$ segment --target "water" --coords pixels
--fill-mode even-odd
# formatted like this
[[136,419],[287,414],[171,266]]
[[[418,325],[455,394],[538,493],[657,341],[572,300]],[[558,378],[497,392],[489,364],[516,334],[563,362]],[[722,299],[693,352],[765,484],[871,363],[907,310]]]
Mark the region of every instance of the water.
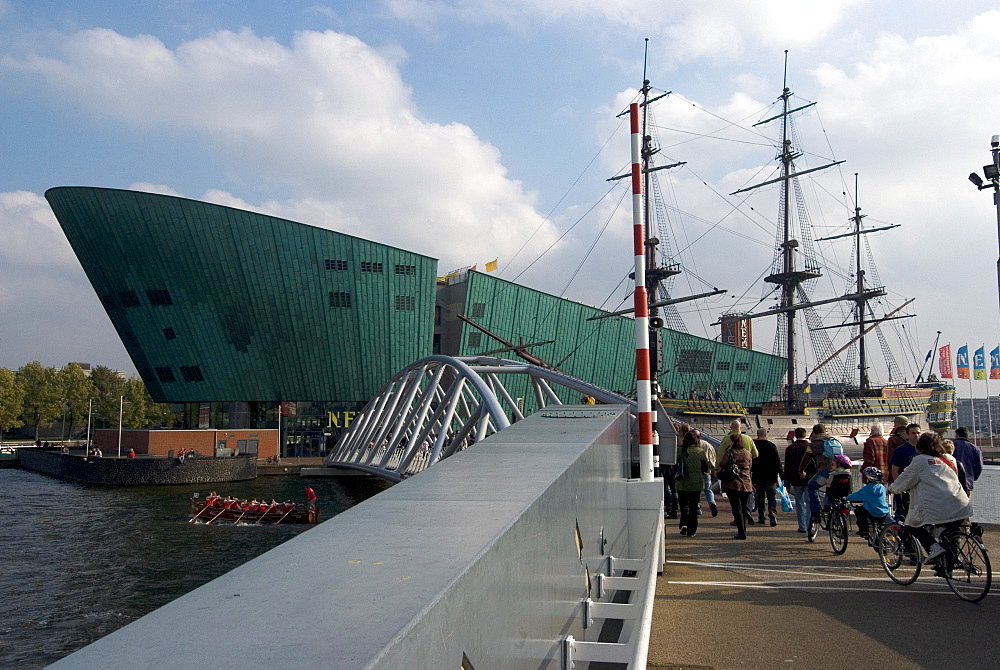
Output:
[[[0,505],[5,517],[0,526],[0,668],[38,668],[50,664],[312,527],[308,525],[248,526],[188,524],[188,499],[196,490],[203,496],[213,487],[222,495],[304,502],[305,480],[292,476],[262,477],[253,481],[229,484],[156,487],[93,487],[59,480],[21,469],[0,469]],[[325,520],[390,486],[385,481],[363,477],[310,479]]]

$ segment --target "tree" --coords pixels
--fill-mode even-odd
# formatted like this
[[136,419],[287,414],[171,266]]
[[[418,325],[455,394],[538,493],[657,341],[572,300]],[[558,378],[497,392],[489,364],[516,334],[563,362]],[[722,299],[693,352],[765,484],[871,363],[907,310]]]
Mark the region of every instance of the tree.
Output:
[[20,385],[14,372],[5,368],[0,368],[0,438],[4,431],[22,426],[23,422],[21,418],[25,393],[24,388]]
[[70,363],[63,368],[60,373],[66,410],[71,432],[74,422],[84,420],[87,416],[89,410],[90,400],[96,396],[96,390],[93,383],[78,363]]
[[125,383],[123,417],[123,425],[132,428],[143,428],[148,426],[147,415],[151,399],[142,380],[137,377],[126,379]]
[[59,416],[62,410],[62,389],[56,368],[43,366],[40,362],[34,361],[21,367],[16,374],[25,392],[23,404],[24,418],[33,424],[35,440],[39,439],[39,424],[50,422]]
[[126,380],[116,371],[104,366],[95,366],[92,371],[90,379],[94,386],[96,391],[93,409],[94,413],[95,423],[106,428],[118,426],[121,397],[125,395]]

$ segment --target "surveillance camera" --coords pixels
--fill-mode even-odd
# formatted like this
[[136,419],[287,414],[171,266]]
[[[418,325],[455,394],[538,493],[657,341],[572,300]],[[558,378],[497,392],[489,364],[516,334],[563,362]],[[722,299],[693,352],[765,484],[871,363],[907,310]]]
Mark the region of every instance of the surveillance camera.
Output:
[[991,146],[994,148],[1000,147],[1000,135],[993,135],[991,141]]

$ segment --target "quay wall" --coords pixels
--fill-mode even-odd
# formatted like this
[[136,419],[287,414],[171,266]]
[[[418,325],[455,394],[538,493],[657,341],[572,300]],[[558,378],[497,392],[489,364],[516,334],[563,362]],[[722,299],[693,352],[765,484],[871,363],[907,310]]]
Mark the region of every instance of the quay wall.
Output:
[[[602,626],[583,622],[587,598],[599,599],[594,578],[609,562],[609,557],[656,555],[662,568],[662,533],[650,529],[662,528],[662,480],[628,481],[630,416],[623,406],[558,408],[545,409],[379,494],[57,662],[51,668],[198,668],[209,658],[218,667],[431,668],[462,667],[520,669],[559,668],[563,636],[597,643]],[[220,636],[217,627],[205,626],[206,611],[213,621],[237,621]],[[637,508],[643,524],[630,523]]]
[[190,458],[181,463],[175,458],[103,458],[91,460],[81,456],[33,448],[18,449],[21,467],[48,475],[89,484],[108,485],[156,485],[201,484],[250,480],[256,477],[256,456],[241,456],[218,458]]

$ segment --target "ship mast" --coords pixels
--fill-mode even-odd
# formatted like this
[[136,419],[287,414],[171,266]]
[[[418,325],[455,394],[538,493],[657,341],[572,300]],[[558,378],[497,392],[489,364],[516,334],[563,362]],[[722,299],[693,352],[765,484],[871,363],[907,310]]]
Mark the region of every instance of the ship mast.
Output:
[[[863,392],[870,389],[870,382],[868,374],[864,333],[867,298],[859,298],[856,304],[856,319],[858,324],[859,386],[859,391]],[[854,220],[855,228],[854,232],[855,236],[857,295],[863,295],[865,286],[865,271],[862,266],[861,241],[862,228],[861,230],[862,219],[858,189],[858,176],[855,172],[855,209]]]

